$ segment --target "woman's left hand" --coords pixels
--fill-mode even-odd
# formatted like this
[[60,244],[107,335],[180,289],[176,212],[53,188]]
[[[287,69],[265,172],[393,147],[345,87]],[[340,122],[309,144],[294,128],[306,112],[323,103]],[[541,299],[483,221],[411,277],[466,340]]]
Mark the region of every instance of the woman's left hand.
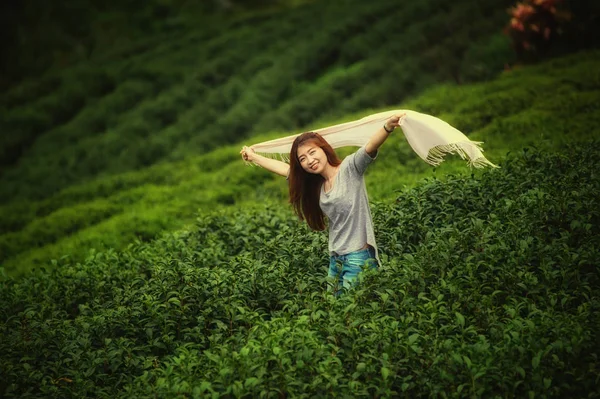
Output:
[[404,118],[406,116],[406,112],[401,114],[392,116],[385,122],[385,126],[389,131],[393,130],[397,127],[400,126],[401,122]]

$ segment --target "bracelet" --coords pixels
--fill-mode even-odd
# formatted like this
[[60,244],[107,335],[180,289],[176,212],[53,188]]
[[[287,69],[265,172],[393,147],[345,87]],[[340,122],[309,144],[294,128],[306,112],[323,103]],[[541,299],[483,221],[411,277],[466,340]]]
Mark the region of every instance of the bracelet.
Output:
[[394,129],[391,130],[391,131],[386,128],[386,124],[384,124],[383,127],[385,131],[389,134],[393,132]]

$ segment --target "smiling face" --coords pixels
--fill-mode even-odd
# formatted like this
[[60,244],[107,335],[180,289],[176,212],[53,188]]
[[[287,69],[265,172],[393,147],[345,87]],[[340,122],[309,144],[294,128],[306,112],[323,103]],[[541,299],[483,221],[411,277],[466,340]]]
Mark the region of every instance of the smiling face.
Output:
[[328,164],[327,154],[315,143],[311,142],[306,142],[298,147],[297,155],[299,163],[306,172],[313,174],[321,174],[325,169]]

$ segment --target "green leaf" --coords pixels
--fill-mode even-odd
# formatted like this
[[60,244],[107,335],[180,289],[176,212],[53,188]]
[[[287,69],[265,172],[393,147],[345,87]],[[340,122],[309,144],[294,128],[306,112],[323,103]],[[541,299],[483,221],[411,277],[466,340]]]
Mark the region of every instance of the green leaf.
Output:
[[415,334],[410,335],[408,339],[409,346],[415,343],[419,337],[420,335],[417,333],[413,333]]
[[459,312],[455,312],[456,318],[458,322],[459,325],[464,328],[465,322],[464,316],[460,313]]
[[463,363],[463,359],[461,355],[457,353],[452,353],[451,356],[452,358],[457,364],[462,365]]
[[245,380],[244,385],[246,388],[250,388],[255,386],[259,384],[260,380],[258,378],[254,377],[250,377]]
[[220,360],[219,356],[216,355],[207,350],[208,351],[204,351],[205,356],[210,360],[216,363],[219,363],[220,361]]
[[463,359],[465,363],[467,366],[467,367],[471,368],[472,363],[471,362],[470,358],[465,355],[463,355]]
[[387,380],[389,376],[390,372],[389,368],[383,367],[381,369],[381,374],[384,380]]
[[346,313],[350,312],[351,311],[356,308],[357,304],[356,303],[352,303],[345,307],[345,308],[343,312]]
[[540,352],[533,357],[532,362],[532,366],[534,370],[538,368],[539,366],[542,354],[541,350]]
[[208,390],[212,390],[212,386],[211,382],[205,381],[204,381],[200,384],[199,388],[200,392],[204,392]]

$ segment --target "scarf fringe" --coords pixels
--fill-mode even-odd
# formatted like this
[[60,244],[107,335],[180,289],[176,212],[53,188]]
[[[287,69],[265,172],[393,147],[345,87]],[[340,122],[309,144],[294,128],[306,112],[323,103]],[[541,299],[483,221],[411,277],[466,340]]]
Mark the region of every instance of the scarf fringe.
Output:
[[483,156],[480,157],[469,161],[468,164],[469,167],[482,168],[483,168],[487,166],[494,168],[500,168],[499,166],[494,164],[488,160]]
[[482,155],[472,160],[468,153],[468,149],[474,149],[480,152],[484,152],[481,146],[482,142],[465,141],[463,142],[452,143],[443,145],[438,145],[430,149],[425,160],[429,164],[433,166],[439,166],[444,160],[444,156],[448,154],[457,154],[464,160],[468,160],[468,167],[482,168],[488,166],[498,168],[498,166],[492,163]]

